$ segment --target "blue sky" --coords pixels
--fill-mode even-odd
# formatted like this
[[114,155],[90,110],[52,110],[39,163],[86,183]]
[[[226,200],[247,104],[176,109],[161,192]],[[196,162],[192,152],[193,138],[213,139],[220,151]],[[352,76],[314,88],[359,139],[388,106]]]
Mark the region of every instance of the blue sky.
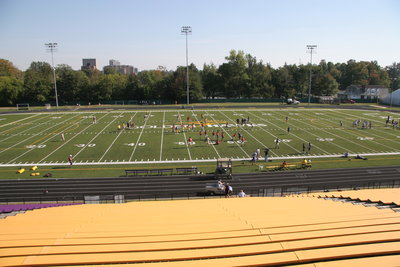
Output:
[[189,62],[193,62],[201,70],[204,63],[221,65],[231,49],[241,50],[274,67],[278,67],[284,64],[307,64],[311,57],[306,52],[306,44],[318,44],[317,54],[313,56],[314,63],[323,59],[334,62],[345,62],[350,59],[371,61],[376,60],[382,67],[400,61],[400,0],[310,0],[306,1],[284,0],[190,0],[15,0],[0,0],[0,57],[12,61],[19,69],[26,70],[32,61],[42,61],[51,62],[51,55],[46,52],[45,43],[56,41],[59,45],[55,57],[55,64],[66,64],[78,70],[82,63],[82,58],[96,58],[100,70],[111,59],[119,60],[122,64],[133,65],[141,70],[154,69],[161,65],[173,71],[177,66],[185,65],[185,37],[179,33],[182,25],[190,25],[194,31],[189,37]]

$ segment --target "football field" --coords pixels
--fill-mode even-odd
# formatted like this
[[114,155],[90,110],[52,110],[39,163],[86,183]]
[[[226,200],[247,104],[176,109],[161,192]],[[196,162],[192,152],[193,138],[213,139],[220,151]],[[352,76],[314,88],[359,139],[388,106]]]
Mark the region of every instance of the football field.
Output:
[[250,159],[256,150],[260,149],[263,158],[265,148],[269,148],[269,157],[275,159],[337,157],[344,153],[370,155],[400,154],[400,128],[385,123],[387,119],[399,121],[400,114],[385,111],[338,109],[277,108],[259,109],[237,109],[232,110],[226,109],[198,110],[179,109],[175,110],[153,110],[143,111],[119,110],[57,112],[0,114],[0,166],[37,166],[68,165],[67,156],[72,155],[76,165],[128,164],[143,163],[153,164],[171,162],[190,162],[213,161],[217,158],[231,158],[235,160]]

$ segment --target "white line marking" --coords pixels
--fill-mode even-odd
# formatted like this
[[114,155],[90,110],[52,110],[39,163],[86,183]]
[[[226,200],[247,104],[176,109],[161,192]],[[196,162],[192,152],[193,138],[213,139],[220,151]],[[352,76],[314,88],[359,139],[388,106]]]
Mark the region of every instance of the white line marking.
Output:
[[164,128],[165,116],[165,112],[163,112],[163,117],[161,131],[161,138],[160,153],[160,161],[162,160],[163,144],[163,138]]
[[[198,118],[196,114],[192,111],[192,113],[196,119],[199,124],[200,128],[201,127],[201,123]],[[211,145],[213,148],[215,152],[218,156],[220,159],[221,157],[216,148],[214,145]]]
[[[185,132],[184,127],[182,127],[182,131],[184,135],[185,144],[187,149],[190,160],[192,159],[191,154],[189,148],[188,141],[187,143],[187,138]],[[182,125],[183,125],[182,118],[182,116],[179,116],[181,124]],[[178,110],[178,114],[180,115],[180,113]],[[188,126],[187,129],[189,128]]]
[[[28,117],[15,121],[10,122],[2,125],[0,125],[0,128],[3,127],[7,126],[11,124],[18,124],[23,121],[29,119],[30,119],[39,115],[41,114],[35,114],[35,115]],[[42,119],[40,118],[36,119],[38,120]],[[5,130],[5,131],[9,131],[7,130],[9,129]],[[0,134],[2,133],[4,132],[0,132]],[[15,125],[18,126],[20,125]]]
[[[32,137],[25,139],[18,143],[5,149],[1,151],[0,152],[1,153],[9,149],[26,141],[36,136],[45,131],[47,131],[55,127],[60,126],[58,125],[62,123],[57,123],[52,127],[48,128],[41,132],[32,136]],[[33,150],[34,148],[31,149],[19,155],[15,158],[14,159],[9,161],[10,162],[17,159]],[[55,137],[57,135],[52,135],[54,136],[50,138],[45,141],[48,141]],[[77,116],[74,116],[69,119],[70,120],[71,120]]]
[[[107,149],[103,154],[99,160],[99,161],[103,161],[102,160],[110,149],[111,149],[113,145],[117,140],[122,133],[125,132],[125,129],[121,129],[116,138],[115,137],[112,143],[111,143]],[[133,120],[132,119],[136,116],[137,112],[135,112],[135,114],[131,117],[129,122]]]
[[[134,154],[138,145],[140,139],[144,131],[146,125],[149,119],[149,118],[148,116],[145,120],[143,127],[135,144],[135,146],[133,150],[129,159],[129,161],[131,161]],[[151,112],[147,115],[149,115],[153,112]]]

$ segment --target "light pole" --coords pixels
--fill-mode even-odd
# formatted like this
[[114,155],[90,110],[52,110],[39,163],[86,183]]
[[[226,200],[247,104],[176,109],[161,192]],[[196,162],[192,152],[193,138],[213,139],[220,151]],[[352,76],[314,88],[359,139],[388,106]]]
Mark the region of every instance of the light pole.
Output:
[[53,75],[54,83],[55,94],[56,106],[58,110],[58,97],[57,90],[56,77],[55,72],[54,61],[53,52],[55,52],[58,44],[56,43],[48,43],[44,44],[47,46],[47,52],[51,52],[52,60]]
[[189,77],[188,60],[188,34],[191,34],[192,32],[192,30],[190,26],[182,26],[181,30],[181,34],[187,35],[186,36],[186,73],[187,97],[187,104],[189,105],[190,100],[189,93]]
[[309,86],[308,101],[308,105],[310,105],[311,96],[311,92],[312,76],[312,56],[315,48],[316,50],[317,46],[318,45],[307,45],[307,50],[310,54],[310,71]]

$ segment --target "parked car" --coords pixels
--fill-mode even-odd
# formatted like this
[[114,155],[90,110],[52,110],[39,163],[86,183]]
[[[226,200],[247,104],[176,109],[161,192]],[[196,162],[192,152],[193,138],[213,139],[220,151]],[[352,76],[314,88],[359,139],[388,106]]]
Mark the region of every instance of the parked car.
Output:
[[292,104],[297,105],[295,104],[300,104],[300,101],[290,98],[288,98],[286,102],[288,104]]
[[211,195],[221,195],[225,194],[225,187],[217,182],[212,182],[214,183],[207,183],[205,187],[205,193]]
[[356,101],[352,99],[346,99],[348,100],[343,100],[342,103],[348,103],[352,104],[356,103]]

